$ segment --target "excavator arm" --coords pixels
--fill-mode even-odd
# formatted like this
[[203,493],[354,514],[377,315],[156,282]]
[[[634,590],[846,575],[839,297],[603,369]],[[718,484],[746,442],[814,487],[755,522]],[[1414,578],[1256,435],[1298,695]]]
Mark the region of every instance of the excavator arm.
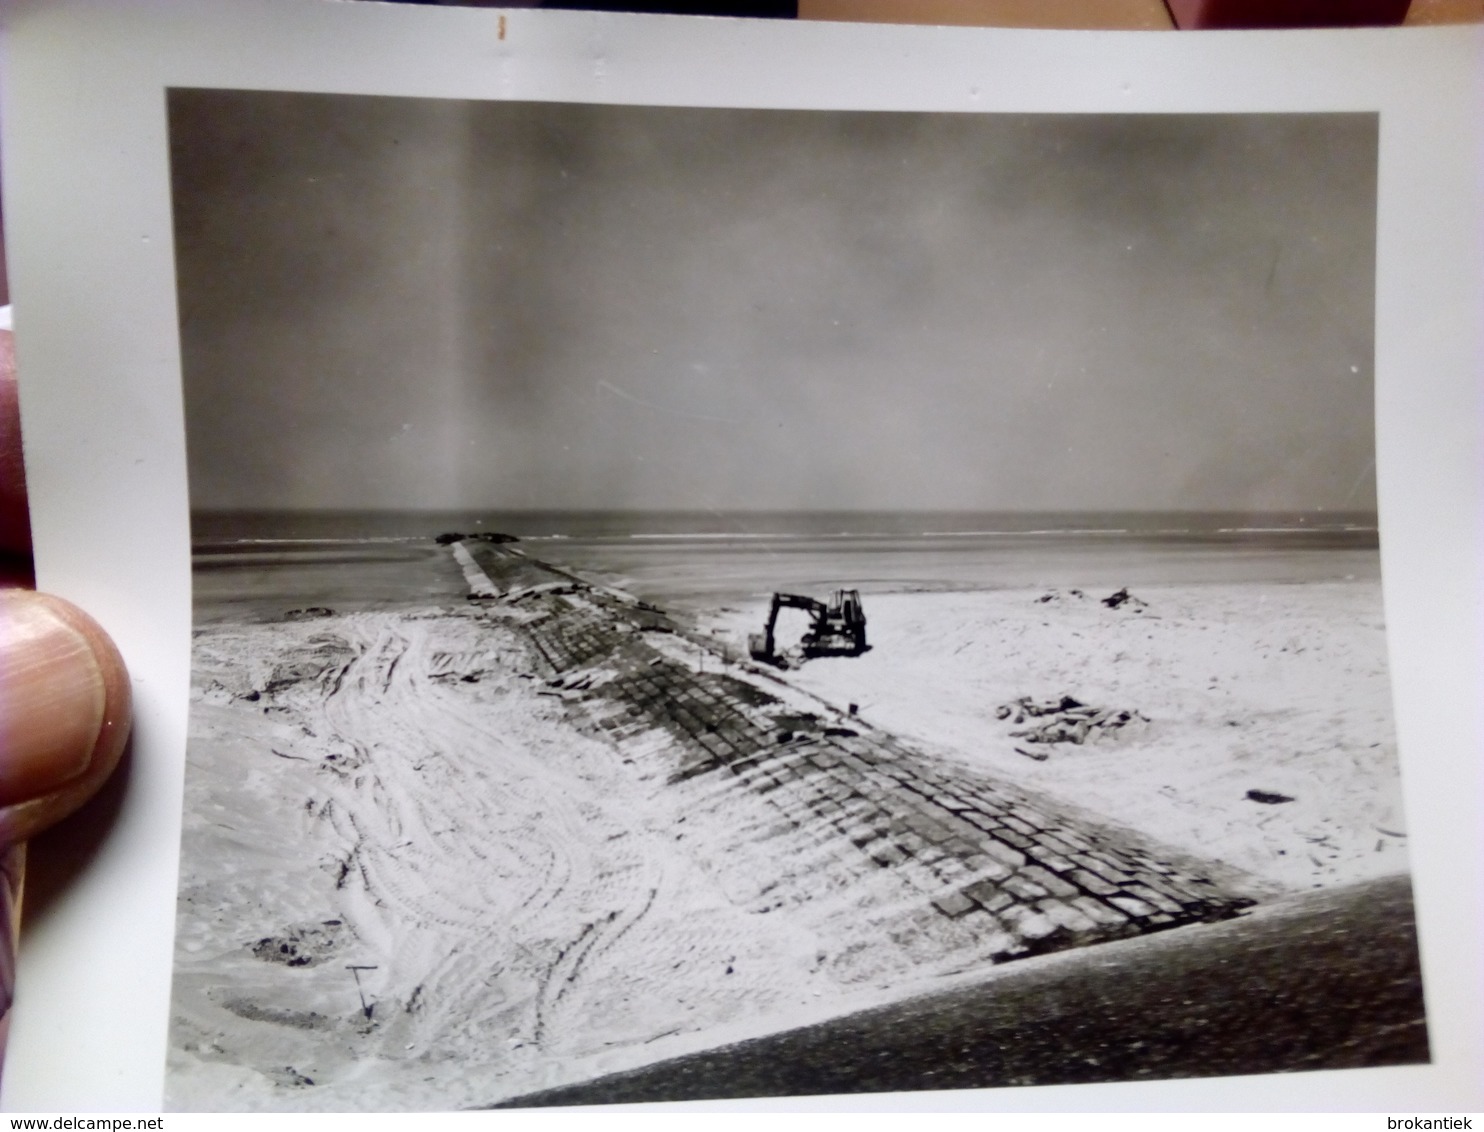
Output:
[[774,592],[763,632],[749,635],[749,651],[753,658],[775,664],[783,663],[777,651],[775,632],[779,611],[784,608],[798,608],[810,614],[812,624],[800,643],[804,656],[841,655],[858,655],[866,651],[865,617],[857,590],[835,591],[829,605],[804,595]]
[[816,625],[826,612],[826,605],[808,596],[774,592],[763,633],[751,635],[749,641],[751,654],[758,659],[770,660],[776,657],[775,629],[780,610],[785,607],[802,609],[810,613]]

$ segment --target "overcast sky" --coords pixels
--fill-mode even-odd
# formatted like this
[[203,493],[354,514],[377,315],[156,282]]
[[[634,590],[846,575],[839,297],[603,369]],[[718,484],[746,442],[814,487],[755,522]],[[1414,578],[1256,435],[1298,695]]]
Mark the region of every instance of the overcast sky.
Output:
[[1373,509],[1374,116],[999,116],[712,110],[454,102],[229,92],[175,92],[170,116],[193,506],[386,508]]

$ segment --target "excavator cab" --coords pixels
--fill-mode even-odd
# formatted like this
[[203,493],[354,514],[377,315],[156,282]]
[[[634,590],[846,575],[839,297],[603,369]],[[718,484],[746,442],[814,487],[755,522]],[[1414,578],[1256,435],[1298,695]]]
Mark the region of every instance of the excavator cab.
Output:
[[775,635],[776,624],[781,608],[800,608],[812,615],[810,627],[800,641],[798,650],[804,659],[822,656],[855,656],[867,651],[866,620],[858,590],[835,590],[827,604],[805,595],[774,593],[763,633],[749,635],[749,652],[754,659],[786,668],[788,659],[777,651]]

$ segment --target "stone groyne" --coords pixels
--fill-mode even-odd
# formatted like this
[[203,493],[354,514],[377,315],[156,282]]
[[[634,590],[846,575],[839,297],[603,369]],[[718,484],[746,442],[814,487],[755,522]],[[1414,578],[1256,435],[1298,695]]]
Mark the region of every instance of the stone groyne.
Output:
[[[686,850],[686,820],[725,832],[704,840],[709,867],[731,898],[762,914],[788,908],[805,923],[849,909],[901,960],[898,968],[937,974],[1228,917],[1253,903],[1259,890],[1249,878],[1216,862],[1200,861],[1046,797],[947,762],[832,706],[810,700],[771,670],[731,656],[721,644],[695,636],[664,611],[545,565],[509,547],[469,543],[469,552],[490,584],[469,596],[486,604],[488,615],[517,626],[531,648],[531,678],[562,703],[575,725],[607,735],[622,758],[671,794],[678,849]],[[894,965],[863,943],[846,978],[869,981]]]

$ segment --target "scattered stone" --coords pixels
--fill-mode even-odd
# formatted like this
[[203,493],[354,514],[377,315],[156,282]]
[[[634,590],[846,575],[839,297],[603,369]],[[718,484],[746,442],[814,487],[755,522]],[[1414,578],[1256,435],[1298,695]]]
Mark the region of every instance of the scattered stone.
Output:
[[315,1085],[314,1079],[298,1071],[293,1066],[285,1066],[271,1074],[276,1083],[284,1086],[297,1088],[304,1087],[310,1087]]
[[1250,800],[1265,804],[1279,804],[1295,801],[1293,797],[1279,793],[1255,789],[1247,791],[1246,797]]
[[1127,606],[1129,610],[1137,613],[1141,612],[1148,607],[1146,602],[1130,594],[1127,588],[1123,588],[1100,601],[1110,609],[1117,609]]
[[324,618],[334,616],[334,611],[328,607],[312,606],[301,609],[294,609],[287,611],[284,615],[284,621],[304,621]]
[[548,596],[563,596],[589,590],[591,588],[575,581],[545,583],[526,587],[512,588],[505,596],[506,602],[517,603],[531,597]]
[[1018,746],[1013,748],[1016,753],[1030,758],[1037,761],[1046,761],[1048,757],[1047,752],[1038,752],[1026,750]]
[[[1063,594],[1058,590],[1052,588],[1035,600],[1039,603],[1045,603],[1060,602],[1063,598]],[[1085,593],[1078,589],[1070,589],[1065,596],[1081,600],[1085,599]]]
[[1014,716],[1014,722],[1018,724],[1023,723],[1027,717],[1040,717],[1073,710],[1084,706],[1081,702],[1070,696],[1065,695],[1055,700],[1035,701],[1028,697],[1023,697],[1000,706],[996,712],[997,718],[1002,720]]
[[340,945],[344,926],[341,920],[328,920],[318,923],[295,925],[285,930],[281,935],[264,937],[250,946],[254,956],[262,960],[292,967],[313,966],[330,958]]
[[[1011,733],[1012,737],[1024,739],[1031,743],[1057,743],[1068,742],[1080,745],[1103,738],[1132,724],[1149,722],[1140,712],[1130,709],[1097,708],[1083,703],[1071,695],[1064,695],[1057,700],[1038,701],[1024,697],[996,708],[996,717],[1001,720],[1012,719],[1015,724],[1023,724],[1029,719],[1043,720],[1038,725]],[[1019,753],[1034,757],[1027,752],[1016,748]]]

